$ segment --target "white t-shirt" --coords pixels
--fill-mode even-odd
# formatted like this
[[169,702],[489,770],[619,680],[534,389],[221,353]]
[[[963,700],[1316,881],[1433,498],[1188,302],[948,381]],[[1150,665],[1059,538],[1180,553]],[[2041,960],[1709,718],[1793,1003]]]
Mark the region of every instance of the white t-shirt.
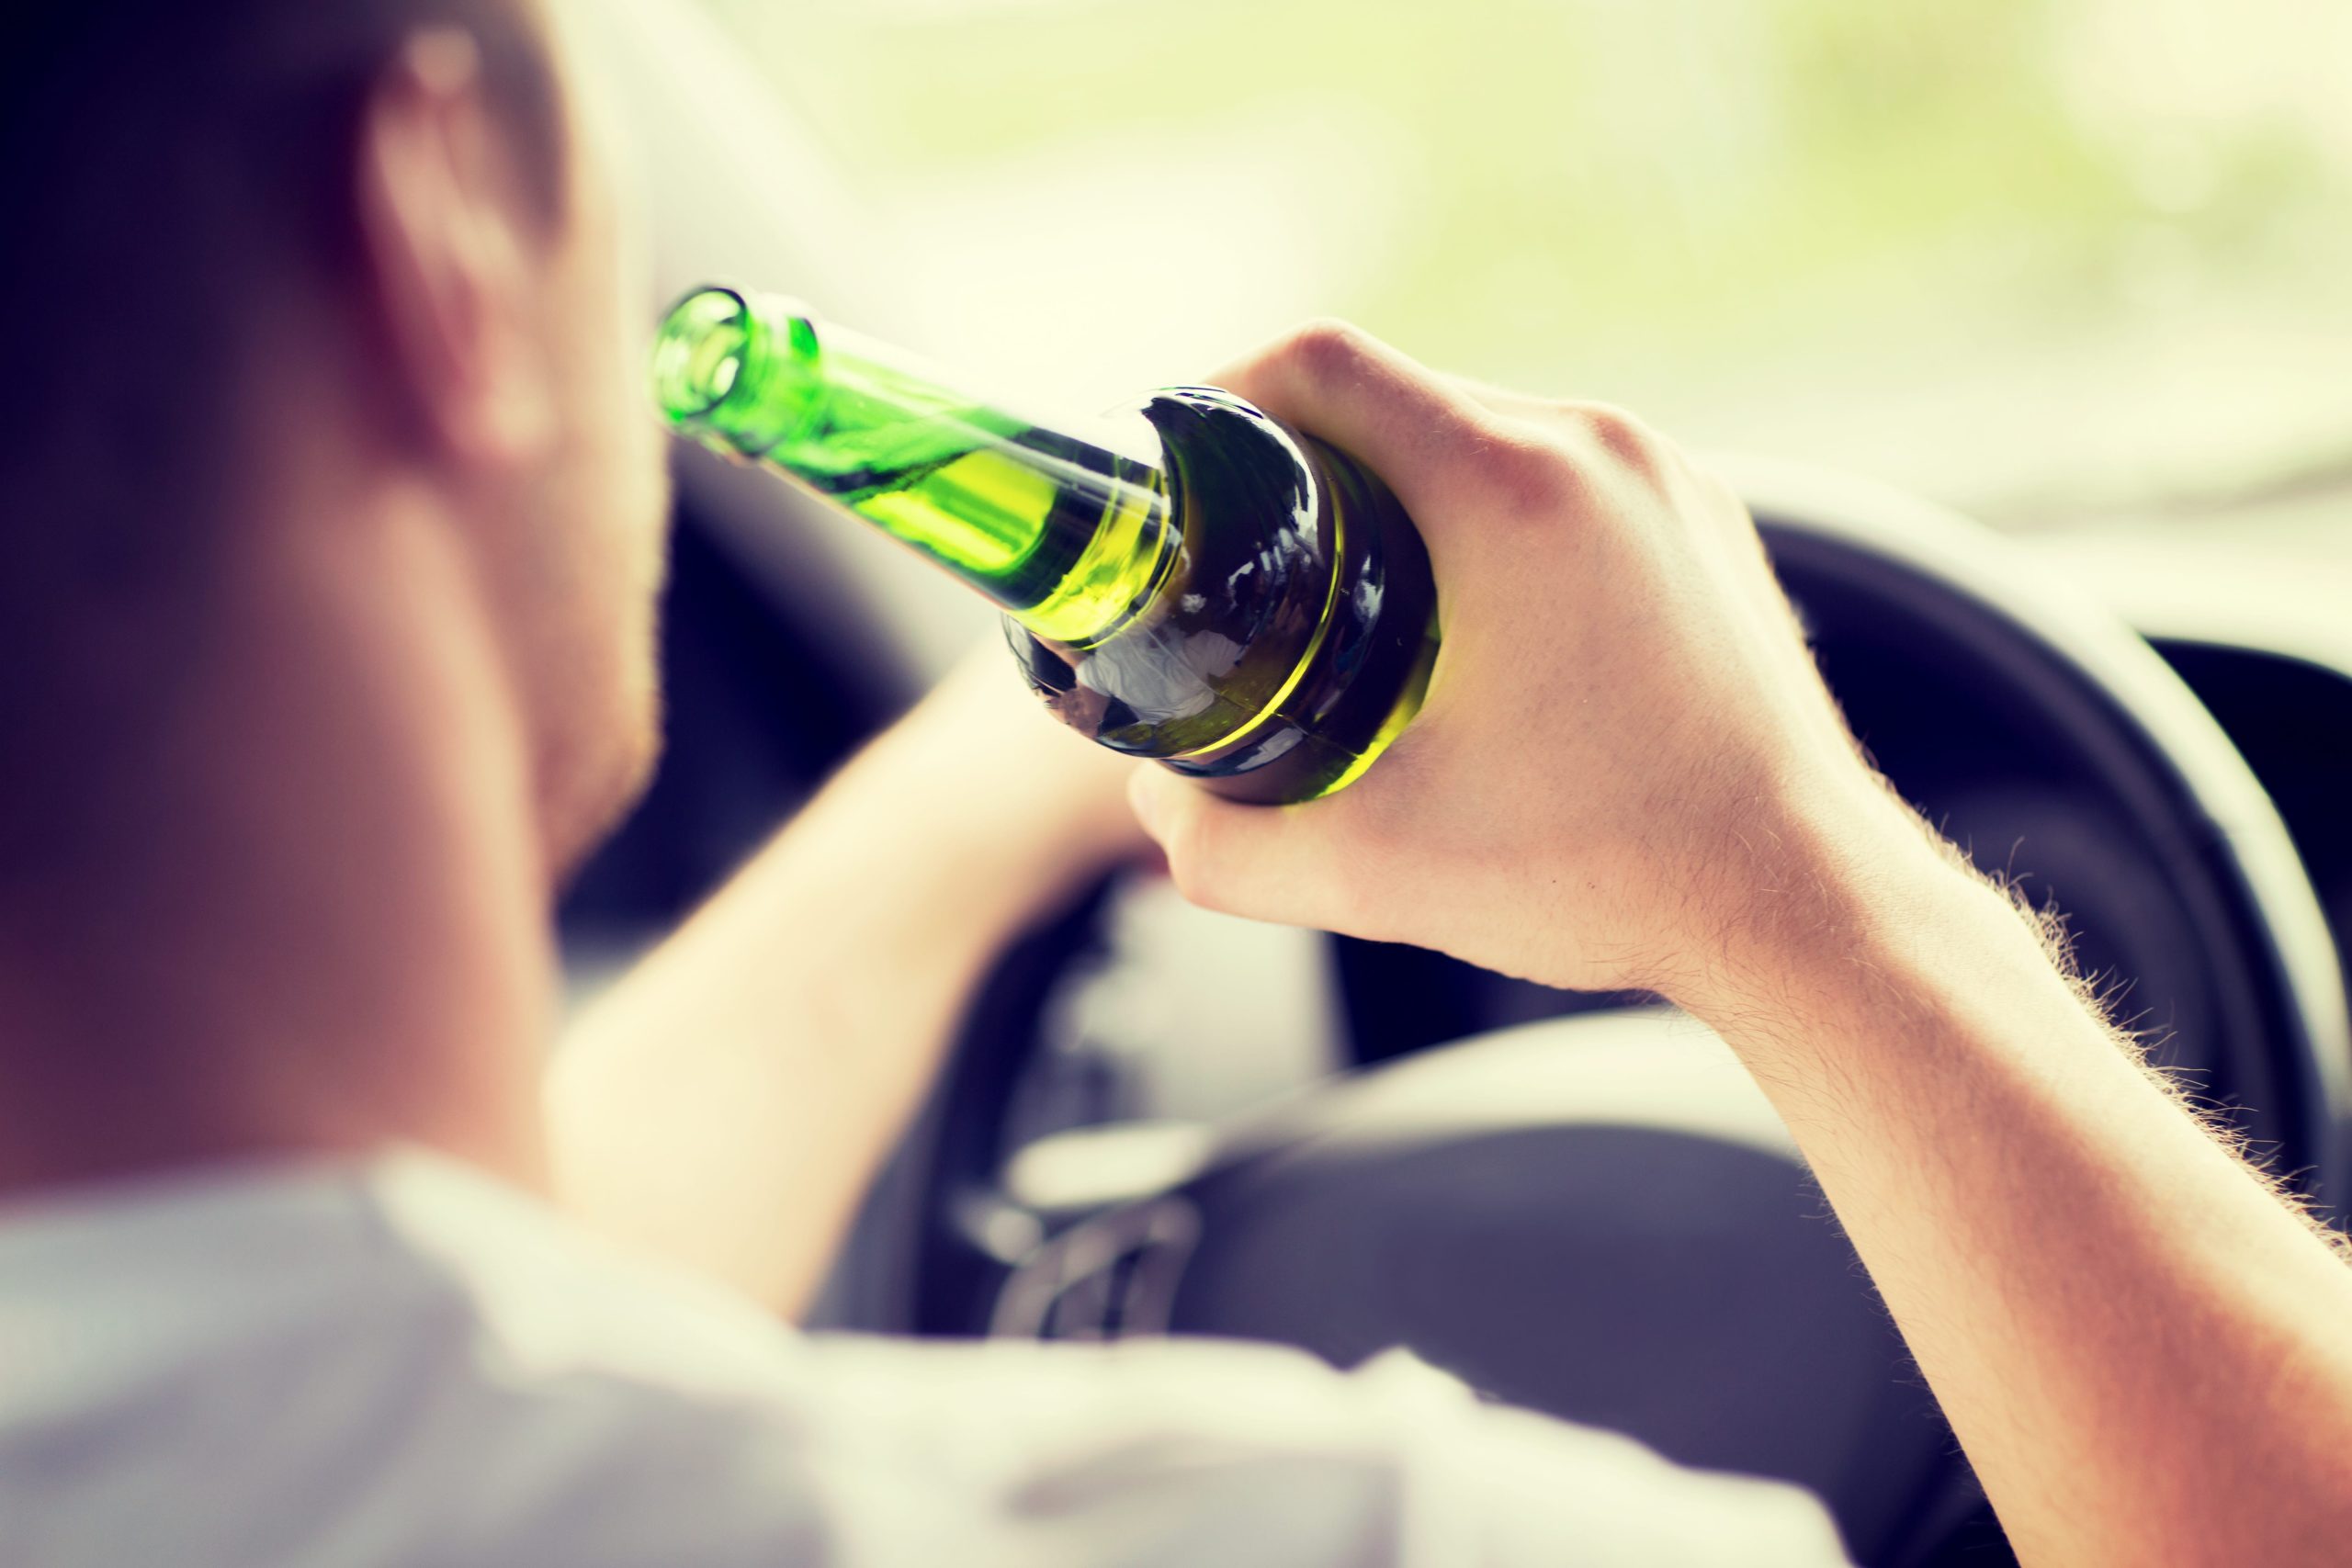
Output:
[[543,1204],[447,1160],[405,1154],[361,1165],[253,1168],[0,1209],[0,1562],[10,1568],[1311,1568],[1834,1563],[1845,1561],[1826,1515],[1794,1489],[1678,1470],[1628,1439],[1478,1404],[1454,1382],[1400,1357],[1343,1377],[1295,1352],[1211,1343],[946,1346],[792,1334],[747,1303],[603,1244]]

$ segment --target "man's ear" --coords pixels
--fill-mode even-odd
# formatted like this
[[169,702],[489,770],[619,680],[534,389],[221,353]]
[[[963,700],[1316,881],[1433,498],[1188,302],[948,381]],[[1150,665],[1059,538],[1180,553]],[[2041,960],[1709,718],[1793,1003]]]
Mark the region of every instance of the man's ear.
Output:
[[447,454],[471,462],[502,466],[544,453],[555,434],[555,402],[548,360],[532,336],[529,251],[533,216],[487,96],[479,51],[463,30],[437,28],[414,34],[371,87],[359,128],[356,185],[364,259],[376,312],[425,432]]

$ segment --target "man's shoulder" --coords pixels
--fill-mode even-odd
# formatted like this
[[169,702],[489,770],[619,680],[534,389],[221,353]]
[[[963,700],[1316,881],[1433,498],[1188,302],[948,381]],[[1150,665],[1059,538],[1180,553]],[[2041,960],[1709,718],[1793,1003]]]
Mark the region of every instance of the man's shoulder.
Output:
[[676,1563],[825,1560],[799,1548],[815,1515],[792,1474],[805,1435],[792,1336],[746,1303],[603,1243],[528,1196],[444,1161],[404,1156],[350,1168],[257,1173],[67,1206],[0,1229],[0,1327],[41,1351],[39,1369],[0,1389],[0,1562],[70,1566],[166,1560],[196,1568],[268,1562]]

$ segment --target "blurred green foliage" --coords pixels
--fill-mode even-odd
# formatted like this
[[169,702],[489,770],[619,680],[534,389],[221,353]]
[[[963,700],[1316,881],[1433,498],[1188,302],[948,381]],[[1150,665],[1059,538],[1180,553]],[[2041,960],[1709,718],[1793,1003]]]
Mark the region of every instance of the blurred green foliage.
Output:
[[1284,101],[1348,106],[1396,132],[1345,177],[1379,181],[1385,160],[1413,192],[1411,226],[1331,304],[1430,354],[1498,377],[1542,377],[1532,341],[1586,363],[1649,355],[1695,376],[1826,354],[1867,361],[1883,339],[2099,343],[2176,326],[2180,316],[2308,301],[2314,319],[2352,326],[2352,38],[2334,0],[1462,0],[1408,5],[1319,0],[709,0],[861,180],[933,182],[1120,130],[1158,129],[1171,138]]

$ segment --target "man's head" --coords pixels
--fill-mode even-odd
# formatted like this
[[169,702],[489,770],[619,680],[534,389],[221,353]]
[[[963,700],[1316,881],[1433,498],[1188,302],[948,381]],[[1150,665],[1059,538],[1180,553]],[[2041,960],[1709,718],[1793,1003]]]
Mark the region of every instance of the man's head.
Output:
[[280,556],[332,557],[343,530],[400,526],[437,563],[423,626],[486,650],[475,663],[516,720],[544,852],[557,868],[581,852],[635,791],[653,751],[652,618],[665,506],[658,434],[638,403],[636,329],[646,313],[596,107],[536,0],[43,0],[0,75],[0,339],[15,350],[0,403],[0,880],[76,849],[151,773],[193,685],[238,674],[221,662],[230,608]]

